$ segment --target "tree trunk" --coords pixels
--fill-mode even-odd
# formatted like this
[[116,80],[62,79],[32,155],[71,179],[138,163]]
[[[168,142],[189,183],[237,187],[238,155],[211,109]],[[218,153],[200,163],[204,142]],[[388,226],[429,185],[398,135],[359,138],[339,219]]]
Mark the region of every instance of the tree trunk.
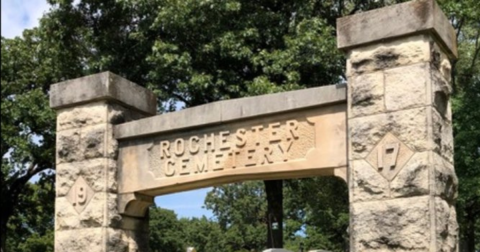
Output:
[[[1,192],[0,197],[1,197],[0,206],[0,251],[2,252],[6,252],[6,250],[7,225],[8,221],[12,214],[13,209],[12,208],[12,197],[8,197],[12,194],[8,194],[9,192],[4,184],[2,184]],[[4,183],[6,182],[2,181],[0,182]]]
[[465,237],[465,241],[466,251],[475,251],[475,216],[471,213],[471,209],[466,209],[466,219],[467,223],[466,224]]
[[271,180],[269,181],[264,181],[266,191],[268,207],[267,209],[268,231],[267,244],[267,248],[283,248],[283,180]]
[[6,244],[7,226],[7,217],[2,214],[2,216],[0,216],[0,251],[2,252],[6,252]]

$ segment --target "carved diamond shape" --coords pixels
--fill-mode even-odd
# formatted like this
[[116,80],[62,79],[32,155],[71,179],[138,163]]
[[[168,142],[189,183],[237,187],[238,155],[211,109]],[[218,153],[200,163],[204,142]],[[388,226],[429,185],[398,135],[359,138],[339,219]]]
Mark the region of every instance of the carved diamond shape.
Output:
[[71,203],[77,212],[77,213],[81,213],[86,207],[91,199],[93,198],[94,192],[93,190],[88,184],[83,177],[79,176],[75,182],[70,189],[66,196],[67,200]]
[[366,159],[378,172],[388,180],[392,181],[399,172],[414,153],[404,144],[396,137],[392,133],[387,133],[384,137],[371,152]]

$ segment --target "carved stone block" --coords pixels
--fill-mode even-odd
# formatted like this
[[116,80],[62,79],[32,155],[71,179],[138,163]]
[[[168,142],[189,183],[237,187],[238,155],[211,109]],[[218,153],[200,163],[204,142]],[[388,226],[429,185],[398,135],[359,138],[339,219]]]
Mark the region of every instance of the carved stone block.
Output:
[[413,154],[413,152],[395,136],[391,133],[387,133],[383,138],[369,154],[366,159],[378,172],[388,180],[392,181],[393,179],[403,167]]
[[350,83],[349,97],[351,106],[350,109],[349,118],[360,116],[369,115],[377,113],[381,113],[385,111],[384,90],[384,76],[383,72],[375,72],[375,73],[359,75],[352,77]]
[[409,251],[430,252],[430,230],[431,226],[430,222],[429,201],[429,196],[411,198],[388,200],[380,202],[376,201],[356,203],[351,203],[351,213],[350,218],[352,218],[351,229],[351,239],[353,239],[353,243],[352,251],[391,251],[395,249],[397,251]]
[[428,69],[428,63],[420,63],[411,65],[385,70],[385,105],[387,110],[392,111],[422,106],[426,105],[427,89],[427,83],[429,80],[430,75]]
[[72,205],[78,213],[81,213],[87,206],[94,195],[94,191],[93,190],[88,184],[80,175],[70,189],[66,196],[67,199]]

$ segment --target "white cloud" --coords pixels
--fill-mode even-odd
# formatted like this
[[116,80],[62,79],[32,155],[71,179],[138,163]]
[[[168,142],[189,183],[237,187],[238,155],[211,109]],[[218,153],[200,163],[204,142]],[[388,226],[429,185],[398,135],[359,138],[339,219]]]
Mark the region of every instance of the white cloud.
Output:
[[21,36],[24,29],[30,29],[39,25],[39,20],[42,16],[50,7],[46,0],[1,0],[1,35],[7,38],[12,38],[16,36]]

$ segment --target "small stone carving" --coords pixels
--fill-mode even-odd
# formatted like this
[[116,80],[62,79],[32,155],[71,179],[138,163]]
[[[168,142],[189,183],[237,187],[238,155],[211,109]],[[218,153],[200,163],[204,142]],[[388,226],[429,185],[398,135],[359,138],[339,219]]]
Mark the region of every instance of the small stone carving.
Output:
[[89,202],[92,198],[94,193],[93,189],[90,187],[83,177],[79,176],[73,185],[70,189],[66,196],[67,200],[71,203],[77,212],[78,213],[80,213],[85,209]]
[[393,179],[403,167],[405,164],[411,157],[414,153],[404,144],[396,137],[392,133],[387,133],[384,137],[371,152],[366,159],[378,172],[388,180],[392,181]]
[[378,153],[377,154],[377,160],[378,158],[377,165],[379,170],[386,169],[394,169],[396,165],[398,156],[399,148],[400,143],[396,142],[397,143],[387,143],[382,146],[383,147],[377,148]]

